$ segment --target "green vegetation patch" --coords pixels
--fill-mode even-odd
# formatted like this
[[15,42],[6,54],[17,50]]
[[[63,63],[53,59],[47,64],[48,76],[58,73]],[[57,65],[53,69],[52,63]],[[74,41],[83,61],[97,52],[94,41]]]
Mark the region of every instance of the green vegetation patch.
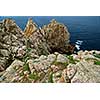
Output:
[[73,58],[74,57],[70,55],[66,57],[69,59],[69,63],[76,64],[75,61],[78,61],[73,59]]
[[97,61],[97,59],[95,58],[87,58],[84,60],[89,61],[90,60]]
[[39,73],[35,72],[29,75],[30,80],[31,79],[38,80],[39,78],[38,74]]
[[65,67],[68,65],[67,61],[66,63],[58,62],[55,61],[53,64],[57,66],[57,65],[61,65]]
[[100,58],[100,54],[94,54],[95,57]]
[[23,70],[26,71],[30,71],[29,66],[29,65],[25,63],[23,67]]
[[99,65],[100,65],[100,61],[94,61],[94,64]]
[[23,58],[22,61],[26,63],[28,59],[29,60],[31,58],[30,54],[31,48],[27,48],[26,53]]
[[52,71],[49,75],[49,80],[48,81],[49,83],[53,83],[53,74]]

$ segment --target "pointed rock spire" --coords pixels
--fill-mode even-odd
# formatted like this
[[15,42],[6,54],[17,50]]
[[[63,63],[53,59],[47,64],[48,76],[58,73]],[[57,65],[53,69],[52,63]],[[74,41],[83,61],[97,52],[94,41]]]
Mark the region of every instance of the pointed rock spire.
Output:
[[28,37],[34,33],[37,29],[37,26],[33,21],[31,17],[28,21],[24,31],[26,37],[27,35]]

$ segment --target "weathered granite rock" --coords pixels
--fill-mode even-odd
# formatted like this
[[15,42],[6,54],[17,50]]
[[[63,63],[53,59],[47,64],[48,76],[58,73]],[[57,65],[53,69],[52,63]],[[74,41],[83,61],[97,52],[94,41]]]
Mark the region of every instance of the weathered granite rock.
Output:
[[61,66],[53,65],[51,65],[51,68],[53,72],[56,72],[62,69]]
[[4,19],[4,20],[0,22],[0,59],[1,57],[0,62],[0,66],[3,66],[5,70],[5,68],[6,68],[11,64],[12,60],[14,60],[15,55],[16,56],[18,48],[22,47],[24,44],[23,32],[21,30],[16,24],[14,20],[10,19]]
[[42,54],[39,58],[40,61],[46,60],[47,58],[47,56],[43,55]]
[[34,69],[39,72],[40,71],[44,70],[43,71],[47,70],[50,66],[51,62],[48,61],[46,56],[42,56],[44,55],[40,56],[40,58],[32,61],[33,60],[30,60],[28,61],[30,69]]
[[14,61],[13,61],[11,65],[6,69],[4,73],[0,78],[1,81],[0,82],[6,83],[5,82],[7,83],[14,82],[12,81],[15,76],[16,78],[16,66],[18,70],[20,68],[24,65],[24,62],[18,61],[20,60],[16,60]]
[[56,83],[70,83],[70,80],[68,76],[67,75],[67,69],[63,69],[65,70],[60,71],[62,70],[56,72],[56,73],[53,74],[53,82]]
[[[62,73],[61,79],[64,79],[64,83],[70,83],[71,82],[69,77],[68,76],[67,72],[67,68],[63,70]],[[62,81],[61,80],[61,82],[62,82]]]
[[[96,83],[100,82],[100,51],[96,51],[96,50],[89,51],[85,50],[86,51],[80,51],[76,54],[72,54],[72,55],[67,57],[59,53],[72,53],[74,49],[74,45],[69,44],[69,39],[70,35],[67,28],[62,24],[59,23],[54,20],[49,24],[45,26],[41,29],[42,28],[37,29],[37,27],[35,23],[30,18],[23,33],[21,29],[20,29],[12,19],[6,19],[1,22],[0,23],[0,72],[0,82],[43,82],[70,83],[76,83],[80,82],[85,83],[93,82]],[[21,60],[16,60],[15,61],[16,57]],[[54,54],[52,53],[55,52]]]
[[[60,83],[60,82],[62,71],[58,71],[54,73],[53,72],[52,79],[55,84],[56,83]],[[64,78],[62,81],[64,82]]]
[[17,55],[16,56],[20,58],[23,58],[26,53],[26,46],[23,46],[19,48],[17,52]]
[[1,64],[0,66],[0,72],[5,70],[4,69],[4,68]]
[[14,70],[16,66],[17,67],[22,67],[24,64],[25,63],[19,60],[14,60],[10,66],[6,69],[6,71],[11,72],[11,70]]
[[1,49],[0,52],[1,55],[5,57],[9,57],[10,53],[10,52],[4,49]]
[[70,39],[69,41],[70,35],[66,26],[60,23],[53,19],[48,25],[44,25],[44,26],[41,31],[43,34],[47,42],[47,43],[51,49],[51,52],[57,51],[61,53],[63,53],[66,52],[64,53],[73,52],[74,46],[71,46],[69,43]]
[[[70,61],[69,57],[64,56],[64,55],[58,53],[54,54],[51,54],[47,56],[43,55],[40,56],[35,59],[33,58],[28,60],[26,63],[19,60],[15,60],[3,73],[0,73],[0,82],[27,82],[32,82],[40,83],[42,82],[49,83],[47,82],[54,83],[52,82],[57,83],[99,83],[100,81],[100,59],[94,59],[93,56],[88,56],[86,55],[89,55],[89,52],[88,53],[84,52],[81,52],[82,55],[80,57],[84,55],[84,58],[78,60],[74,58],[75,62],[76,61],[73,65],[73,62]],[[66,64],[65,63],[66,60],[63,62],[62,61],[64,60],[60,59],[58,61],[63,63],[57,63],[57,58],[60,54],[61,59],[63,56],[65,59],[67,58],[68,62],[71,62]],[[95,62],[96,61],[99,63],[95,64]],[[71,56],[75,56],[75,53],[74,55]],[[90,54],[90,55],[94,55],[92,54]],[[94,57],[96,58],[95,55]],[[99,57],[98,55],[97,57]],[[88,57],[88,59],[86,58]]]
[[47,55],[51,52],[49,52],[49,48],[48,43],[47,45],[45,40],[40,33],[36,32],[30,36],[29,39],[30,46],[28,46],[36,50],[36,54],[39,55],[43,55],[41,54],[46,55]]
[[77,72],[77,69],[75,64],[69,64],[67,67],[67,76],[68,76],[70,80],[74,77]]
[[[82,51],[78,52],[78,55],[76,55],[77,57],[75,57],[75,55],[74,56],[75,58],[73,58],[77,60],[77,58],[78,58],[79,62],[75,65],[72,66],[77,68],[77,72],[76,73],[72,79],[71,82],[74,83],[100,83],[100,55],[97,53],[97,55],[99,56],[95,57],[93,52],[96,52],[94,53],[99,52],[97,51]],[[97,64],[94,62],[99,62]]]
[[[30,18],[28,21],[25,29],[24,32],[16,25],[15,21],[9,18],[8,19],[4,19],[1,23],[0,21],[0,57],[2,57],[2,59],[0,59],[0,65],[5,68],[7,68],[16,57],[20,59],[22,59],[27,55],[31,57],[29,58],[36,58],[38,56],[42,55],[46,55],[50,54],[50,52],[58,51],[59,52],[73,52],[74,48],[74,46],[70,45],[69,42],[69,38],[70,36],[67,28],[62,24],[61,24],[54,20],[50,21],[52,22],[46,26],[45,25],[42,29],[40,28],[38,29],[36,24]],[[6,61],[2,60],[6,57]],[[32,49],[30,50],[28,52],[28,49]],[[26,48],[22,48],[25,47],[26,45]]]
[[12,61],[10,57],[0,57],[0,66],[5,70],[8,65],[9,67],[9,65]]
[[50,54],[49,56],[48,54],[47,61],[50,62],[52,64],[56,59],[56,55],[52,54]]
[[29,68],[32,74],[35,70],[34,65],[33,61],[34,63],[33,59],[29,59],[27,62],[29,66]]
[[26,28],[25,26],[24,32],[25,36],[29,37],[31,35],[37,30],[37,25],[33,22],[32,18],[30,18],[27,23]]
[[61,54],[60,53],[57,57],[57,61],[56,62],[64,63],[68,63],[69,62],[68,58],[64,56]]
[[78,63],[77,66],[77,73],[76,74],[71,81],[73,83],[99,83],[100,81],[100,65],[92,65],[85,61],[86,62],[82,61]]
[[24,33],[25,31],[26,40],[26,44],[27,48],[31,48],[35,50],[36,50],[35,54],[40,55],[44,54],[42,55],[48,55],[49,53],[49,47],[47,43],[46,42],[46,41],[43,36],[39,29],[37,29],[36,24],[31,20],[33,19],[29,19],[28,23],[27,24]]

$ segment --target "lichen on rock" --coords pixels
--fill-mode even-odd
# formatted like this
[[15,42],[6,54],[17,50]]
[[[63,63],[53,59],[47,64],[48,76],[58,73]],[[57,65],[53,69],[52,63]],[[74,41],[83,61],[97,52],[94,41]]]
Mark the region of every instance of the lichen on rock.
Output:
[[[65,51],[62,50],[67,46],[68,46],[70,39],[69,41],[70,37],[70,33],[68,31],[67,27],[63,24],[60,23],[53,19],[54,20],[50,20],[52,21],[47,25],[44,25],[42,29],[44,32],[44,36],[46,39],[47,43],[50,47],[51,48],[51,52],[57,51],[60,52],[65,52]],[[66,49],[66,51],[67,52],[68,49]]]

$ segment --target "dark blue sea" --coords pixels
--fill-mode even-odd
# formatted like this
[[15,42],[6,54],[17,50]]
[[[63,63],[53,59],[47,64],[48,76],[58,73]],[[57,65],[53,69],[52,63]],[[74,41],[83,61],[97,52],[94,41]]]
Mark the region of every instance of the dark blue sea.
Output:
[[33,20],[39,27],[43,27],[42,26],[49,23],[51,19],[55,19],[60,22],[66,25],[68,28],[71,35],[71,38],[70,39],[72,43],[75,43],[77,48],[83,50],[87,49],[88,50],[100,50],[100,16],[19,16],[21,17],[17,16],[0,16],[0,20],[4,19],[5,18],[13,18],[23,31],[27,22],[28,18],[31,18],[29,17],[33,18]]

